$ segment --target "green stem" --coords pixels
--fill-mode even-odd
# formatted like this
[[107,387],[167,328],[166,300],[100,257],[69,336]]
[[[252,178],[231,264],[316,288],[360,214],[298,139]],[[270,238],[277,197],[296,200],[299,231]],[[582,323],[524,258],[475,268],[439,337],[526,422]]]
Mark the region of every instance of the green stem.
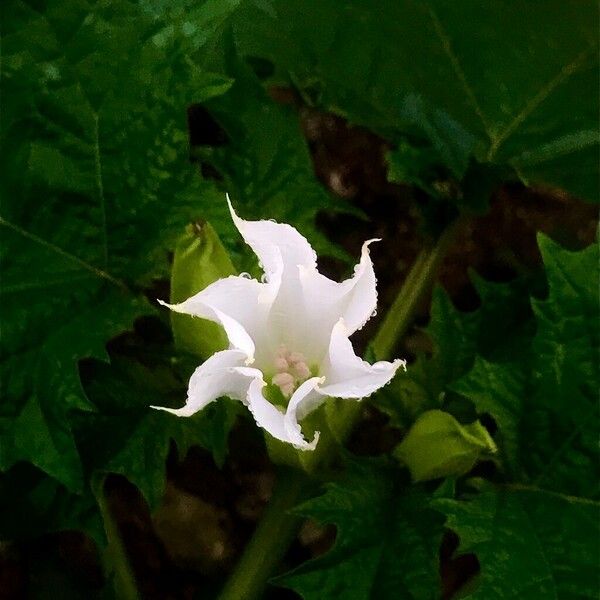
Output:
[[[296,535],[302,519],[290,513],[291,509],[310,494],[314,484],[306,473],[298,469],[281,469],[279,474],[274,493],[252,538],[245,548],[241,558],[219,596],[219,600],[254,600],[261,597],[267,582]],[[432,286],[437,269],[452,238],[457,224],[453,224],[443,233],[435,245],[422,251],[417,258],[398,295],[382,324],[373,342],[373,348],[378,359],[389,359],[398,341],[410,325],[419,302]],[[344,427],[339,429],[337,441],[322,439],[315,453],[311,467],[324,466],[333,460],[341,444],[347,439],[360,415],[359,403],[346,403],[342,406]]]
[[439,267],[459,225],[458,220],[445,230],[434,245],[423,249],[418,256],[400,290],[379,328],[372,342],[372,348],[377,359],[382,360],[390,358],[396,345],[402,338],[413,321],[417,309],[424,296],[431,290]]
[[117,597],[123,600],[139,600],[141,595],[138,589],[136,579],[123,541],[121,537],[118,525],[112,514],[105,487],[106,477],[101,476],[91,485],[94,489],[103,522],[108,544],[105,559],[107,570],[114,572],[114,584]]
[[304,472],[295,469],[281,468],[279,472],[274,491],[270,501],[254,533],[234,571],[219,596],[219,600],[249,600],[261,597],[268,580],[293,540],[302,521],[301,517],[289,513],[289,511],[308,495],[313,485],[310,479]]

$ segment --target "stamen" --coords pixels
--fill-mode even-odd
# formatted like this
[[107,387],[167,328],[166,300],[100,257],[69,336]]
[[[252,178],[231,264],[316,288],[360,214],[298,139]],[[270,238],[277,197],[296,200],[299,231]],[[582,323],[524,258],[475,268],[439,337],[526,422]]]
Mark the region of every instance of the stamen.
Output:
[[299,380],[305,380],[309,378],[310,374],[310,370],[307,364],[303,362],[297,362],[292,366],[291,372],[294,373]]
[[277,373],[272,379],[272,384],[278,386],[285,397],[290,397],[298,386],[311,376],[311,372],[302,353],[298,352],[289,352],[285,346],[281,345],[274,359],[274,365]]
[[277,357],[275,360],[275,367],[278,372],[287,372],[289,368],[289,366],[288,362],[285,358],[281,357]]
[[292,395],[294,390],[294,378],[291,374],[286,372],[287,373],[279,373],[274,376],[271,382],[278,387],[279,387],[284,396],[288,397]]

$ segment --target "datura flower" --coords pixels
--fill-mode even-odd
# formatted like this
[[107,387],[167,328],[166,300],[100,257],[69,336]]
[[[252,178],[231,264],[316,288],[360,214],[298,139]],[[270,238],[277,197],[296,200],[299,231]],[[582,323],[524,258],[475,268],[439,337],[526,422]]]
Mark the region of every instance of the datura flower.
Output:
[[172,310],[219,323],[224,329],[229,341],[229,349],[217,352],[198,367],[190,378],[186,405],[178,409],[154,407],[183,417],[192,415],[220,397],[227,396],[241,401],[248,407],[258,425],[275,438],[302,450],[313,450],[318,442],[319,431],[309,443],[301,431],[300,422],[329,397],[358,400],[368,396],[391,380],[399,366],[405,366],[405,361],[369,363],[356,356],[349,337],[366,323],[375,311],[377,299],[375,275],[369,253],[370,240],[363,245],[361,258],[351,278],[338,284],[318,272],[316,254],[306,239],[292,226],[271,221],[246,221],[237,216],[228,198],[232,218],[241,235],[257,256],[265,274],[260,282],[244,274],[220,279],[180,304],[171,305],[161,302]]

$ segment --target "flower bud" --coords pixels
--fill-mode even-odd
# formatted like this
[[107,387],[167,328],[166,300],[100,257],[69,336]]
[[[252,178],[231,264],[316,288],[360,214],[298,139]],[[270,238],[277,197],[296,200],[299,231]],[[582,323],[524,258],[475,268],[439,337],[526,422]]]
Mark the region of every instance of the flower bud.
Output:
[[[215,281],[236,273],[233,265],[217,234],[209,223],[191,225],[179,241],[175,250],[171,279],[171,302],[175,304],[199,292]],[[227,337],[219,325],[204,319],[197,318],[184,314],[172,312],[171,317],[172,328],[175,344],[179,350],[191,353],[204,359],[218,351],[227,348]]]
[[495,453],[497,448],[489,433],[479,421],[463,426],[451,414],[438,410],[432,410],[424,413],[417,419],[405,437],[392,454],[407,466],[415,482],[429,480],[454,475],[461,475],[470,471],[480,457]]

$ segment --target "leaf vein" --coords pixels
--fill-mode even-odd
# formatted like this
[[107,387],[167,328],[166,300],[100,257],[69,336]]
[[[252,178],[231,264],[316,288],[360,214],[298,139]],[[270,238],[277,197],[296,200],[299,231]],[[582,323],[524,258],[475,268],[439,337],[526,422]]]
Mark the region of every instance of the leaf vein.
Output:
[[450,62],[455,73],[465,92],[468,99],[484,127],[485,133],[493,144],[494,138],[491,132],[491,128],[470,84],[469,83],[459,61],[457,56],[452,47],[450,39],[443,27],[441,22],[432,7],[428,4],[425,5],[432,22],[435,32],[441,43],[442,47]]
[[589,47],[583,51],[572,61],[566,65],[534,95],[514,117],[512,121],[507,125],[503,132],[498,135],[492,143],[488,151],[487,160],[491,162],[496,154],[501,145],[505,142],[524,121],[558,86],[569,78],[572,74],[576,72],[592,52],[593,48]]
[[129,289],[124,282],[114,277],[109,273],[92,265],[79,257],[36,235],[7,220],[0,216],[0,225],[3,225],[24,237],[79,265],[83,268],[89,271],[98,277],[105,280],[122,289],[129,291]]
[[103,256],[104,267],[108,267],[108,244],[107,223],[106,204],[105,200],[101,160],[99,138],[99,118],[97,112],[94,115],[94,154],[95,176],[97,190],[100,206],[102,224],[101,222],[102,234]]

